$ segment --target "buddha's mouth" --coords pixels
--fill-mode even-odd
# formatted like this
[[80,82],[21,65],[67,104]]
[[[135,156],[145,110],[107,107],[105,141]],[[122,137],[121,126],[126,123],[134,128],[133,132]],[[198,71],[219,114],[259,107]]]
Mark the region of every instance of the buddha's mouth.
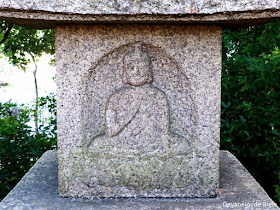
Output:
[[147,84],[151,84],[152,82],[153,81],[149,81],[145,78],[141,77],[134,77],[134,78],[129,80],[128,83],[129,84],[133,86],[141,86]]

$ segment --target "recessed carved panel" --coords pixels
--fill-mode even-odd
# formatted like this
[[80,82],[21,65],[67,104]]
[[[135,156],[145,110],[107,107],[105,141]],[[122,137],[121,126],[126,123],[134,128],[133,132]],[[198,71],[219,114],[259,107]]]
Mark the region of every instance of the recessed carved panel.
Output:
[[192,98],[190,84],[187,77],[183,74],[175,60],[164,53],[161,49],[145,43],[138,42],[122,46],[104,56],[93,67],[86,76],[87,82],[85,87],[86,99],[82,114],[84,132],[84,142],[83,149],[85,161],[84,169],[86,174],[81,181],[96,195],[99,189],[106,186],[116,189],[114,186],[126,188],[137,192],[144,189],[153,190],[160,188],[175,188],[186,187],[194,178],[196,162],[194,143],[194,136],[192,128],[195,116],[195,104]]

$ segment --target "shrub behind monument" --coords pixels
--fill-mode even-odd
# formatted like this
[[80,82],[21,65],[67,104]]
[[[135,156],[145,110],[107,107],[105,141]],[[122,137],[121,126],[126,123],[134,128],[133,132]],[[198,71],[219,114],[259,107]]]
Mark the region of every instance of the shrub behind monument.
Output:
[[50,96],[40,98],[39,108],[43,111],[46,107],[49,111],[49,118],[44,120],[47,122],[43,123],[43,117],[41,121],[40,131],[38,135],[34,135],[36,134],[28,124],[32,121],[32,109],[22,105],[18,105],[12,102],[0,103],[0,200],[4,198],[9,191],[13,188],[22,177],[44,152],[48,150],[56,148],[56,102],[54,96],[50,95]]
[[274,200],[280,202],[280,138],[280,50],[280,21],[264,25],[236,30],[223,30],[223,61],[222,84],[222,105],[221,128],[221,148],[226,149],[233,153],[259,182]]

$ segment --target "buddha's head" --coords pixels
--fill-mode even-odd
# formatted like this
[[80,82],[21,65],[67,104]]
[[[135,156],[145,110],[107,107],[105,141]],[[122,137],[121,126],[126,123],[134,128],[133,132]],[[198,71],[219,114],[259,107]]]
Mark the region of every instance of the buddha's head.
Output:
[[129,84],[135,86],[140,86],[146,84],[151,84],[152,82],[152,78],[151,63],[150,58],[145,48],[140,44],[135,44],[133,51],[125,55],[123,60],[123,64],[124,66],[122,78],[124,84]]

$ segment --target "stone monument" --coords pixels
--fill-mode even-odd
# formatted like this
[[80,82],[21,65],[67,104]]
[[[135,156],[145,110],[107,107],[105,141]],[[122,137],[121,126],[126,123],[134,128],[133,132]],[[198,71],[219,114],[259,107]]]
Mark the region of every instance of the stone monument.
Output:
[[63,25],[56,28],[57,83],[58,101],[59,170],[59,181],[60,195],[74,197],[215,197],[218,187],[219,130],[220,98],[221,44],[221,28],[214,26],[135,25],[106,25]]
[[82,1],[7,0],[0,2],[0,18],[9,22],[40,28],[55,28],[56,38],[57,88],[58,118],[58,175],[59,194],[63,197],[98,198],[119,197],[209,198],[214,197],[219,193],[219,166],[221,71],[221,37],[222,27],[243,26],[264,23],[280,17],[280,4],[276,1],[235,1],[225,0],[174,1],[166,0],[129,1],[125,0],[107,1],[88,0]]

